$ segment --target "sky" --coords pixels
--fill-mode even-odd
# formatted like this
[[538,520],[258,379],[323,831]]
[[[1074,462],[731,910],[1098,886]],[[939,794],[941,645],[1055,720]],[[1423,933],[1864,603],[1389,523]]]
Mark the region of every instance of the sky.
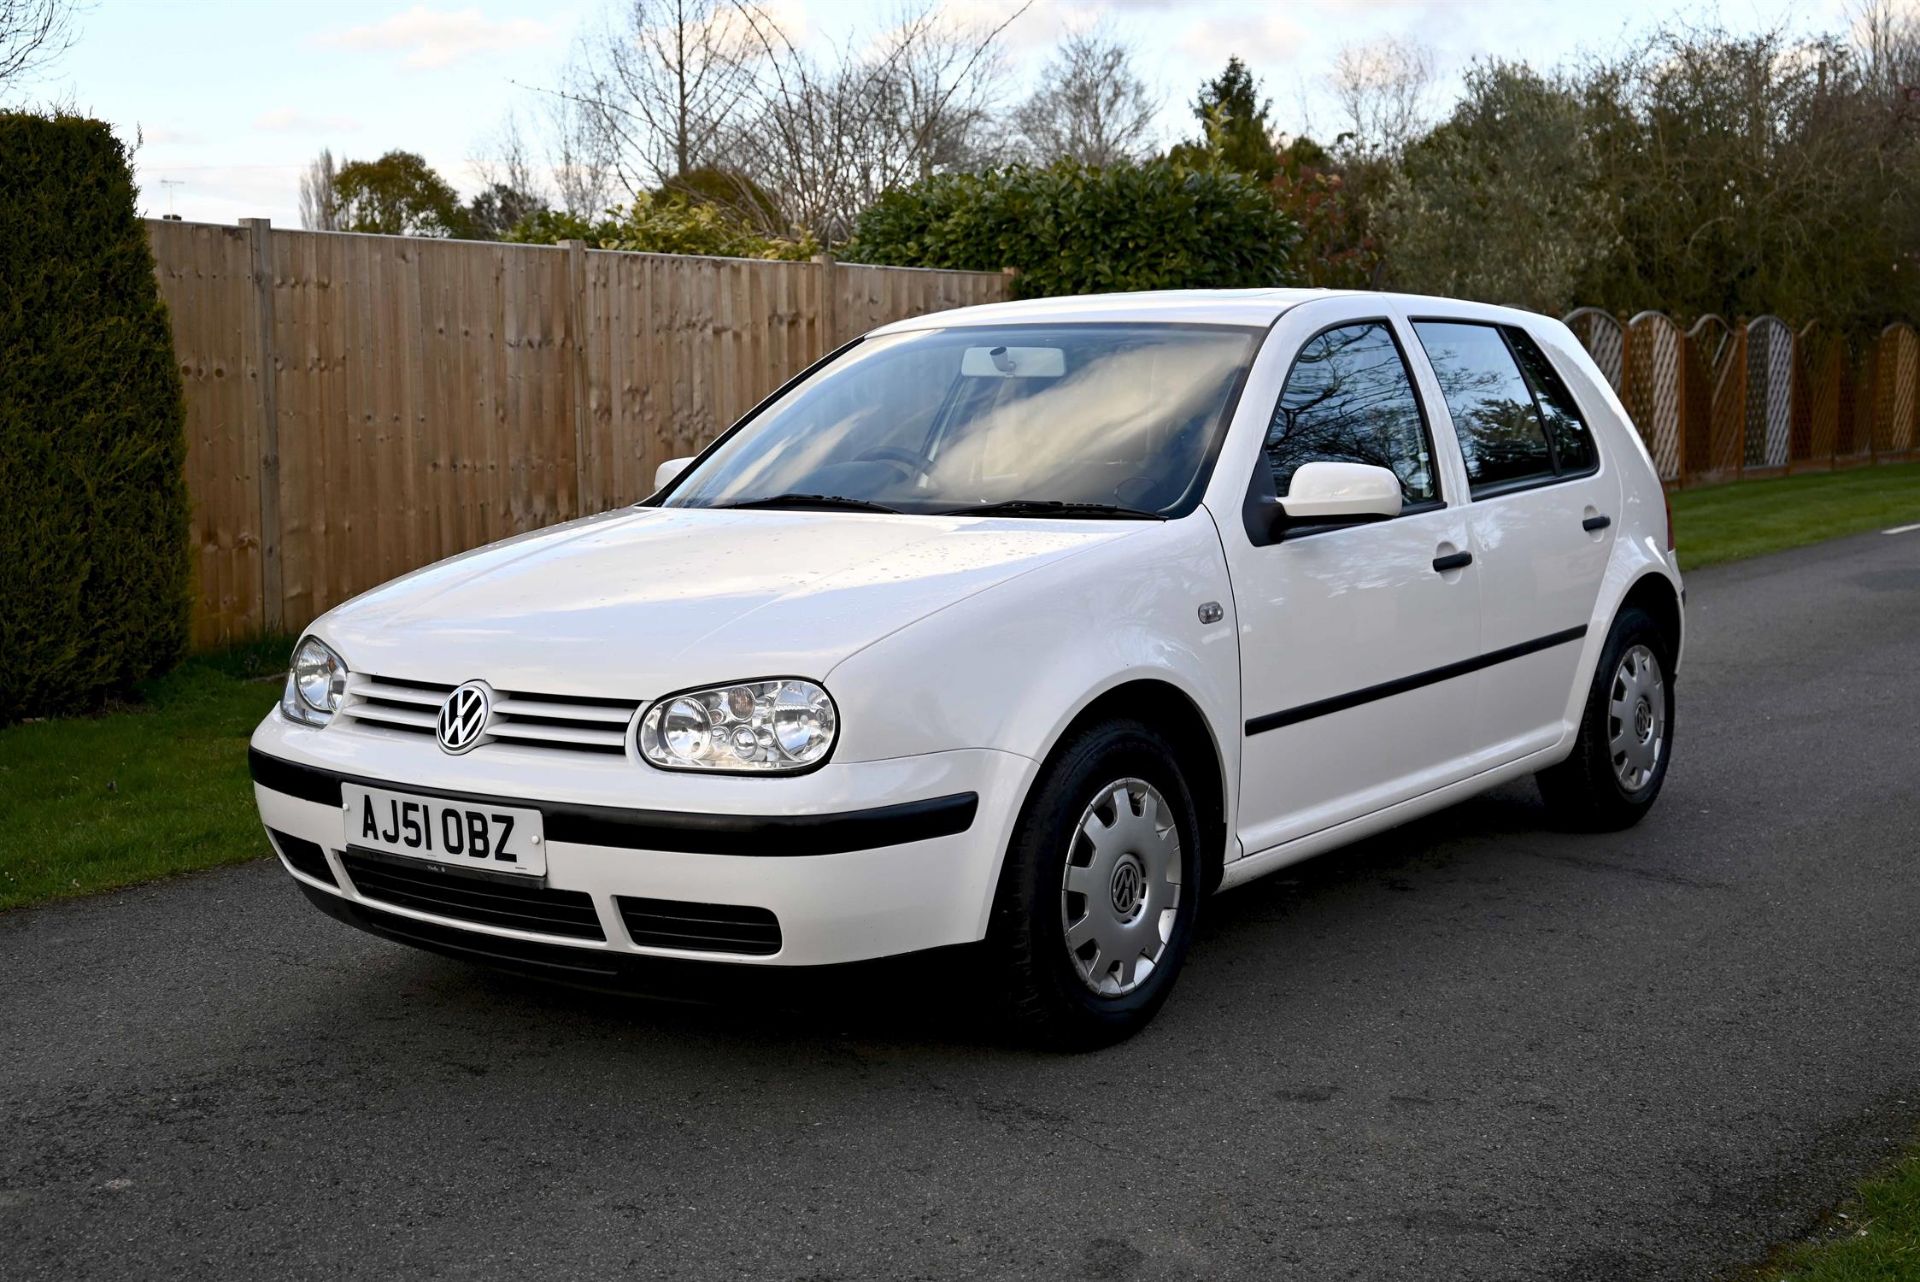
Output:
[[[135,150],[143,213],[222,223],[253,216],[297,227],[299,174],[323,146],[340,156],[368,159],[395,148],[417,151],[466,193],[478,185],[473,161],[496,153],[500,126],[510,111],[532,120],[580,36],[602,27],[619,0],[334,0],[328,4],[233,0],[82,0],[75,45],[40,79],[12,92],[13,105],[58,103],[111,122]],[[1495,56],[1549,66],[1585,51],[1606,52],[1663,23],[1714,19],[1734,29],[1840,30],[1845,26],[1847,0],[1724,0],[1715,8],[1679,0],[1036,0],[1006,29],[1007,98],[1015,101],[1037,84],[1051,48],[1068,32],[1101,23],[1134,47],[1137,68],[1162,102],[1157,124],[1167,143],[1194,131],[1188,106],[1198,86],[1238,53],[1273,100],[1272,122],[1290,134],[1333,123],[1326,72],[1342,47],[1387,35],[1430,47],[1439,73],[1436,107],[1449,100],[1461,70],[1478,57]],[[775,0],[781,21],[803,46],[874,30],[899,10],[899,0]],[[1018,8],[1019,0],[939,0],[958,15],[999,20]]]

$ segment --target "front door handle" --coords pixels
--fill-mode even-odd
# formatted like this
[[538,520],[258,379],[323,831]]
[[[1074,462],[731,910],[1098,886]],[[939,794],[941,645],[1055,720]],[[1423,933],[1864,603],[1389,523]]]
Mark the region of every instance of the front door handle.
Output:
[[1583,529],[1588,532],[1597,532],[1608,528],[1611,523],[1610,515],[1600,514],[1585,518],[1582,523]]
[[1471,553],[1466,551],[1460,551],[1450,554],[1436,557],[1432,562],[1433,569],[1437,572],[1446,572],[1463,568],[1471,564],[1473,559]]

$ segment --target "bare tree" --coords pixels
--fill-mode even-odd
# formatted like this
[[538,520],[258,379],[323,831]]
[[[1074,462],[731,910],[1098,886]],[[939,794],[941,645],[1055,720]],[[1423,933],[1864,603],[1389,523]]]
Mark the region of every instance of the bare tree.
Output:
[[591,219],[605,212],[615,193],[617,140],[599,125],[599,113],[577,84],[570,89],[546,92],[544,99],[543,148],[559,206],[565,213]]
[[0,0],[0,87],[25,78],[64,53],[74,43],[72,0]]
[[1429,97],[1434,78],[1431,51],[1419,44],[1388,37],[1361,45],[1349,45],[1338,53],[1330,78],[1333,95],[1341,113],[1343,128],[1336,149],[1361,160],[1396,157],[1427,126]]
[[759,0],[627,0],[616,23],[581,44],[562,87],[548,91],[555,104],[556,178],[562,204],[574,213],[609,188],[629,195],[682,184],[699,199],[715,199],[716,189],[733,187],[721,198],[770,232],[801,227],[829,239],[845,235],[854,214],[887,188],[952,168],[976,166],[999,159],[995,111],[1003,77],[999,37],[1025,6],[995,24],[954,18],[935,0],[909,0],[886,29],[866,40],[849,37],[824,51],[802,50]]
[[743,5],[739,10],[759,53],[752,102],[729,146],[729,159],[774,193],[784,215],[792,224],[816,231],[827,240],[856,198],[854,172],[873,131],[874,110],[867,81],[843,54],[828,66],[800,52],[770,14]]
[[302,225],[306,230],[333,231],[343,228],[337,188],[338,167],[329,149],[323,149],[301,177],[299,202]]
[[666,184],[674,178],[714,162],[751,78],[743,60],[750,46],[741,10],[727,0],[628,0],[619,17],[595,40],[582,44],[569,93],[583,110],[583,122],[600,136],[594,149],[611,157],[615,178],[630,194]]
[[1920,95],[1920,10],[1904,7],[1895,0],[1861,0],[1849,13],[1855,43],[1858,49],[1862,75],[1872,90],[1902,102],[1912,93]]
[[754,71],[750,110],[741,116],[726,152],[729,164],[772,193],[786,219],[830,242],[845,237],[855,215],[887,189],[949,169],[988,163],[994,158],[993,118],[1002,72],[997,42],[1025,5],[997,24],[953,23],[932,0],[921,0],[876,40],[859,49],[850,39],[823,57],[801,51],[768,11],[742,0],[733,0],[750,41],[748,64]]
[[946,169],[972,167],[991,160],[991,127],[1004,80],[1005,65],[998,39],[1032,4],[1028,0],[997,24],[956,20],[934,0],[908,0],[871,64],[877,86],[890,92],[892,148],[918,179]]
[[549,187],[539,172],[516,111],[509,110],[491,135],[482,140],[481,149],[469,157],[469,164],[475,176],[484,188],[502,188],[544,201],[549,197]]
[[1150,149],[1153,119],[1160,105],[1133,69],[1129,48],[1106,32],[1097,29],[1067,38],[1042,72],[1043,86],[1016,109],[1012,119],[1026,156],[1043,163],[1064,158],[1099,167],[1136,159]]

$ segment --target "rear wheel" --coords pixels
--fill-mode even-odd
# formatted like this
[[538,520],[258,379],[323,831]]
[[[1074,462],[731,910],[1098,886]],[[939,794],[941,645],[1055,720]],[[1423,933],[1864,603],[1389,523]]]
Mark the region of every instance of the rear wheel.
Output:
[[1118,1041],[1147,1024],[1170,992],[1189,947],[1201,891],[1197,811],[1168,742],[1152,728],[1133,721],[1112,721],[1078,732],[1045,765],[1011,843],[998,890],[989,936],[1012,1024],[1031,1040],[1065,1048],[1086,1048]]
[[1674,700],[1671,676],[1672,644],[1649,614],[1630,606],[1616,618],[1590,690],[1573,753],[1565,761],[1536,775],[1540,791],[1550,808],[1571,826],[1600,831],[1621,829],[1633,825],[1651,808],[1662,786],[1671,756],[1674,720]]

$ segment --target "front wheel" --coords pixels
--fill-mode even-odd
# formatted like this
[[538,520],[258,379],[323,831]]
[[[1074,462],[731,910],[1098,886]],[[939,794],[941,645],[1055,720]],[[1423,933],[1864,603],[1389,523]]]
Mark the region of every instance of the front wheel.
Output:
[[1630,607],[1617,616],[1590,690],[1573,752],[1567,760],[1536,775],[1541,794],[1551,810],[1572,826],[1595,831],[1622,830],[1643,818],[1659,794],[1671,758],[1674,722],[1674,699],[1671,672],[1672,642],[1646,612]]
[[998,890],[989,937],[1012,1024],[1031,1040],[1064,1048],[1089,1048],[1121,1040],[1144,1026],[1167,998],[1189,948],[1201,892],[1198,819],[1195,806],[1168,742],[1148,725],[1115,720],[1078,732],[1044,766],[1011,843]]

